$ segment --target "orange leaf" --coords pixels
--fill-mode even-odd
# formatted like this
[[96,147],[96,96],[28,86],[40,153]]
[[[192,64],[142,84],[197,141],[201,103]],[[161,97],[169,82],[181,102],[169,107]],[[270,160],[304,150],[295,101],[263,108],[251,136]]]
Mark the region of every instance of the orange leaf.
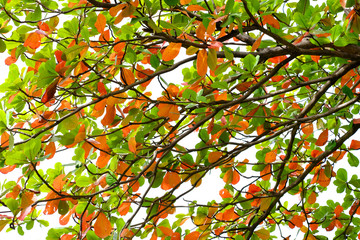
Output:
[[113,17],[115,17],[121,9],[122,9],[127,5],[125,4],[119,4],[115,6],[110,8],[109,10],[109,14]]
[[162,60],[165,61],[170,61],[174,59],[179,54],[182,44],[180,43],[171,42],[165,49],[162,55]]
[[344,8],[346,8],[346,1],[348,0],[340,0],[340,5]]
[[[177,105],[173,104],[160,103],[158,106],[159,111],[158,112],[158,116],[161,117],[169,117],[170,122],[171,121],[175,121],[179,119],[180,115],[180,113]],[[158,100],[166,101],[167,99],[164,97],[160,97]]]
[[339,217],[341,213],[342,213],[344,209],[341,205],[337,205],[334,211],[334,212],[337,218],[338,217]]
[[199,5],[191,5],[187,7],[187,10],[190,11],[198,11],[207,10]]
[[319,183],[319,185],[323,187],[327,187],[330,183],[331,178],[330,180],[330,178],[326,176],[324,168],[323,170],[322,168],[319,172],[317,183]]
[[238,127],[234,128],[237,130],[242,131],[246,130],[249,126],[249,123],[246,121],[241,121],[237,123]]
[[353,150],[360,149],[360,141],[354,140],[353,139],[350,145],[350,148],[348,149],[355,149]]
[[260,172],[260,176],[262,176],[262,179],[266,181],[270,179],[271,177],[271,165],[269,164],[267,165],[266,165],[264,169]]
[[70,219],[70,218],[75,211],[76,208],[74,206],[74,208],[67,213],[68,214],[62,215],[60,216],[59,221],[60,225],[67,225]]
[[316,201],[316,194],[313,190],[313,193],[312,191],[308,198],[307,202],[310,204],[314,204]]
[[108,163],[110,159],[111,155],[108,154],[102,151],[101,150],[100,155],[97,160],[96,162],[96,166],[100,168],[104,168]]
[[101,212],[98,216],[94,225],[95,234],[99,237],[101,238],[105,238],[110,235],[112,231],[112,227],[110,222],[104,213]]
[[192,232],[185,236],[184,240],[198,240],[200,236],[200,232],[195,231],[193,232]]
[[129,202],[123,202],[118,208],[117,210],[121,216],[124,216],[129,212],[131,203]]
[[222,155],[222,152],[211,152],[208,157],[208,159],[209,163],[213,163],[219,160]]
[[56,90],[57,85],[59,81],[59,79],[56,80],[48,86],[41,100],[42,103],[46,103],[48,102],[54,97]]
[[63,180],[65,176],[65,174],[62,174],[58,176],[54,179],[53,184],[53,188],[58,191],[61,191],[66,182],[67,181]]
[[275,161],[276,160],[276,156],[277,156],[275,151],[271,151],[267,153],[266,152],[265,161],[267,163],[271,163]]
[[219,191],[219,195],[223,198],[233,198],[233,197],[227,189],[222,189]]
[[165,175],[165,176],[161,185],[161,188],[164,190],[168,190],[173,188],[178,185],[181,181],[181,179],[177,172],[167,172]]
[[269,239],[270,238],[270,234],[269,230],[267,230],[263,228],[261,229],[260,229],[254,232],[260,239],[265,240]]
[[5,130],[1,136],[1,147],[5,147],[9,146],[9,136],[10,136]]
[[206,39],[205,38],[205,35],[206,29],[202,22],[200,22],[195,31],[196,31],[196,34],[197,38],[201,39],[202,40]]
[[27,38],[25,42],[24,43],[24,47],[29,47],[33,49],[38,49],[36,48],[40,47],[41,43],[41,38],[40,34],[39,34],[35,32],[31,33],[30,33]]
[[240,179],[240,175],[239,174],[236,170],[230,169],[225,173],[225,174],[223,178],[223,181],[227,183],[230,183],[234,185],[238,183]]
[[313,133],[313,124],[311,123],[302,123],[301,126],[302,129],[301,129],[304,134],[309,135]]
[[122,68],[121,69],[121,79],[123,80],[124,84],[129,85],[133,84],[135,81],[135,77],[133,73],[130,69]]
[[8,67],[9,66],[17,61],[17,58],[13,57],[14,56],[10,56],[5,59],[5,63]]
[[7,166],[0,169],[0,173],[5,174],[6,174],[12,171],[16,168],[16,165],[9,165],[11,166]]
[[136,153],[136,143],[137,145],[135,138],[136,137],[131,137],[128,141],[128,145],[129,149],[132,153]]
[[62,235],[60,240],[69,240],[73,239],[75,235],[71,234],[64,234],[63,237]]
[[101,96],[104,95],[108,94],[107,93],[104,83],[100,82],[98,82],[97,87],[99,92]]
[[325,129],[319,136],[315,144],[318,146],[322,146],[325,145],[325,144],[328,140],[328,129]]
[[316,150],[312,150],[311,155],[314,159],[315,158],[319,156],[319,155],[323,153],[323,151],[318,150],[314,149]]
[[180,4],[183,5],[189,4],[191,1],[192,0],[180,0]]
[[209,22],[209,23],[206,31],[209,36],[211,36],[213,34],[216,29],[216,23],[215,19],[214,19]]
[[263,22],[264,26],[266,24],[268,24],[273,27],[277,29],[281,28],[280,27],[280,23],[279,25],[278,19],[277,21],[271,14],[269,15],[264,15],[263,18]]
[[201,49],[203,50],[200,50],[197,56],[197,63],[196,61],[197,73],[201,76],[205,76],[207,71],[208,64],[207,63],[207,51],[205,49]]
[[320,59],[320,56],[318,55],[311,55],[311,58],[314,62],[318,63]]
[[116,114],[116,112],[115,105],[107,105],[106,108],[106,113],[104,117],[101,121],[102,125],[104,126],[111,125],[113,122],[115,118]]
[[257,50],[261,43],[262,39],[262,38],[264,35],[263,33],[254,43],[252,46],[251,50],[253,53],[256,49]]
[[104,31],[105,26],[106,28],[106,18],[103,14],[99,13],[97,17],[97,19],[94,25],[99,33],[103,33]]
[[303,226],[303,222],[305,221],[305,217],[303,216],[296,215],[291,219],[291,223],[297,227],[299,227],[299,228]]
[[33,192],[29,192],[27,191],[21,195],[21,206],[19,206],[23,209],[27,208],[28,207],[33,203],[35,202],[34,195],[34,193]]
[[163,226],[159,226],[158,229],[160,229],[161,232],[166,236],[172,236],[173,234],[172,228],[171,230],[170,228]]
[[47,144],[45,148],[45,155],[51,154],[50,155],[48,158],[49,159],[53,158],[56,152],[56,147],[54,142],[51,142]]

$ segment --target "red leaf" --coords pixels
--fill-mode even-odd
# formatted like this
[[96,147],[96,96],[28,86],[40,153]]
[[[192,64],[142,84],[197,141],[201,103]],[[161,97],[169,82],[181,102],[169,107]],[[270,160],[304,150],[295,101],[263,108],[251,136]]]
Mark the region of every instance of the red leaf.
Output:
[[104,213],[100,213],[98,216],[94,225],[95,234],[99,237],[102,238],[104,238],[109,237],[112,231],[112,227],[110,222]]
[[59,81],[59,79],[56,80],[48,86],[41,100],[42,103],[46,103],[50,101],[54,96],[56,92],[56,88]]
[[328,140],[328,129],[325,129],[319,136],[315,144],[318,146],[322,146],[325,145],[325,144]]
[[201,49],[203,50],[200,50],[197,56],[197,63],[196,61],[197,73],[201,76],[205,76],[207,71],[208,64],[207,63],[207,51],[205,49]]
[[170,61],[174,59],[179,54],[182,44],[180,43],[171,42],[165,49],[162,55],[162,60],[165,61]]

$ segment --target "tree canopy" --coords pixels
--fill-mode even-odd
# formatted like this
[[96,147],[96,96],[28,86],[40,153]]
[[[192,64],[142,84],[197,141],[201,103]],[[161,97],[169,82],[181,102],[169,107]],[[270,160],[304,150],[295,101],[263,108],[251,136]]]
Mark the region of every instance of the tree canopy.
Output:
[[[337,239],[360,239],[360,180],[356,174],[351,175],[349,169],[359,166],[360,137],[357,131],[360,126],[360,75],[359,71],[360,59],[360,4],[359,0],[295,1],[267,0],[47,0],[0,0],[0,48],[10,74],[1,77],[0,132],[0,173],[3,178],[17,172],[16,181],[4,180],[0,186],[0,232],[16,229],[20,235],[38,225],[48,226],[47,215],[56,215],[62,228],[49,226],[47,240],[94,239],[186,239],[256,239],[289,238],[284,232],[306,239],[328,239],[324,234]],[[185,197],[199,187],[211,172],[221,188],[220,193],[208,189],[207,203]],[[324,202],[319,200],[326,194],[337,197]],[[328,190],[334,185],[338,196]],[[53,161],[53,167],[43,167]]]

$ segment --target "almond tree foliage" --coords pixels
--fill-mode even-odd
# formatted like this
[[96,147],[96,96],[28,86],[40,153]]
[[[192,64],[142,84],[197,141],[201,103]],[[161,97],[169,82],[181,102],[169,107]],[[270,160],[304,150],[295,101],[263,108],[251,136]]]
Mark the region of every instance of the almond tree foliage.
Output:
[[[323,2],[267,0],[127,0],[123,1],[73,0],[0,0],[0,51],[4,53],[9,70],[1,86],[0,133],[1,137],[0,164],[2,177],[18,171],[17,181],[2,181],[0,198],[0,231],[15,229],[21,234],[35,225],[47,226],[46,215],[56,214],[63,228],[50,228],[47,239],[185,239],[255,239],[288,238],[282,231],[287,230],[306,239],[328,239],[323,235],[327,230],[336,239],[360,239],[360,179],[355,175],[349,176],[346,167],[358,167],[359,132],[360,119],[355,116],[359,113],[360,53],[359,41],[360,25],[360,3],[353,0],[328,0]],[[208,202],[198,202],[185,196],[200,186],[211,171],[223,189],[214,196],[209,188]],[[333,184],[340,195],[325,203],[318,200]],[[57,161],[51,169],[42,167],[48,161]],[[65,154],[71,154],[71,159],[64,159]]]

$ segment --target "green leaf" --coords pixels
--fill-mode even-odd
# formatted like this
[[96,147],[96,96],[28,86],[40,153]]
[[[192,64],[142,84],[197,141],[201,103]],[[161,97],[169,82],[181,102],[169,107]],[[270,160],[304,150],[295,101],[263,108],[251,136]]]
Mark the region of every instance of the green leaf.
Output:
[[359,159],[353,154],[349,152],[348,151],[348,156],[347,154],[349,165],[353,167],[358,167],[359,163]]
[[76,45],[64,50],[61,56],[61,59],[65,61],[70,61],[76,58],[79,53],[87,46],[84,45]]
[[7,207],[8,208],[14,213],[19,210],[18,207],[19,209],[19,205],[18,201],[12,198],[6,198],[2,200],[5,204]]
[[32,220],[30,221],[26,224],[26,228],[27,230],[31,230],[33,228],[34,224],[34,222],[36,221]]
[[258,63],[259,59],[259,56],[255,57],[254,55],[250,54],[248,54],[243,60],[245,69],[251,72],[253,71],[255,67]]
[[150,56],[150,62],[151,66],[155,69],[159,67],[160,63],[160,62],[159,58],[155,55],[154,54]]
[[340,168],[340,170],[339,168],[336,175],[336,179],[338,179],[344,182],[347,182],[347,172],[344,168]]
[[60,200],[58,207],[58,213],[61,215],[65,215],[69,210],[69,206],[67,202],[68,201],[64,201]]
[[234,0],[230,0],[226,1],[226,2],[224,14],[226,15],[230,13],[234,6]]
[[346,86],[343,86],[342,90],[345,95],[346,93],[346,97],[347,96],[351,99],[355,98],[354,97],[354,94],[353,93],[349,87],[345,85]]
[[165,0],[165,3],[169,5],[170,6],[175,6],[179,4],[180,2],[180,0]]
[[0,53],[1,53],[5,52],[6,48],[6,44],[1,38],[0,41]]
[[76,185],[80,187],[84,187],[89,186],[92,182],[90,178],[85,176],[78,176],[80,177],[76,178]]
[[106,183],[110,186],[115,183],[117,182],[116,176],[115,178],[112,174],[107,174],[106,177]]
[[215,49],[209,49],[208,52],[208,56],[207,61],[208,65],[211,70],[215,70],[217,65],[217,54]]
[[36,139],[32,139],[24,144],[22,144],[23,149],[25,156],[27,156],[28,159],[32,161],[36,160],[36,156],[37,157],[39,152],[41,148],[41,140],[38,138],[34,138]]
[[308,9],[310,5],[310,1],[308,0],[301,0],[297,3],[296,7],[296,11],[301,12],[299,13],[304,14],[307,9]]

